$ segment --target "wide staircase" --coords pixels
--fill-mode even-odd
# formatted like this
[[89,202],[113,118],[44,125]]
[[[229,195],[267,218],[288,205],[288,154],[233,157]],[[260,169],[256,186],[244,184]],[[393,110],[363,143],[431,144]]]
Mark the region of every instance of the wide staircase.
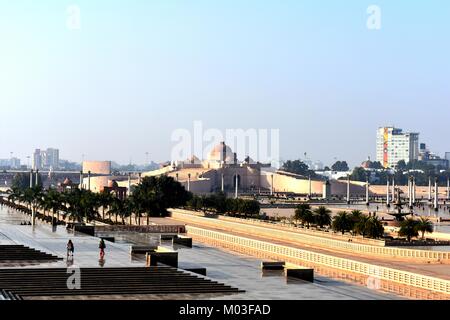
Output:
[[0,262],[27,261],[49,262],[54,261],[61,260],[62,258],[25,246],[21,245],[0,245]]
[[[4,299],[11,300],[44,297],[54,297],[59,298],[79,296],[106,296],[117,295],[122,297],[148,295],[170,295],[175,300],[179,294],[215,294],[224,295],[244,292],[236,288],[188,273],[171,267],[161,266],[149,267],[97,268],[79,268],[80,287],[76,289],[76,281],[72,281],[76,276],[72,269],[60,268],[42,268],[0,269],[0,292]],[[70,289],[68,283],[73,284],[75,288]]]

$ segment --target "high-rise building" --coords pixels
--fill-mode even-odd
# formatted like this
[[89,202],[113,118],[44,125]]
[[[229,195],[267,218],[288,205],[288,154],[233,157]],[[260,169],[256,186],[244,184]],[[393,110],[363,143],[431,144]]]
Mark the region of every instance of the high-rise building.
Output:
[[42,156],[44,167],[54,169],[58,169],[59,165],[59,150],[57,149],[52,148],[48,148],[43,154]]
[[407,163],[413,160],[417,160],[419,155],[419,133],[405,132],[398,128],[392,127],[380,127],[377,132],[377,142],[376,159],[386,168],[394,168],[399,161],[403,160]]
[[42,169],[42,165],[41,150],[36,148],[33,154],[32,161],[32,169],[34,170],[38,170]]
[[58,169],[59,165],[59,150],[57,149],[49,148],[46,150],[36,149],[34,153],[33,154],[33,158],[32,167],[34,170],[47,169]]

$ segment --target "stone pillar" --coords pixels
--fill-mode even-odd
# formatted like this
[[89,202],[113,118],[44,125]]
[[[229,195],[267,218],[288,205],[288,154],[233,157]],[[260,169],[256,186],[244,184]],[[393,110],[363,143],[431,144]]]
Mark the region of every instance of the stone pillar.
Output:
[[312,183],[311,176],[309,176],[309,187],[308,196],[310,200],[312,197]]
[[90,191],[91,190],[90,186],[91,176],[91,171],[88,171],[88,179],[87,190]]
[[238,197],[238,185],[239,179],[237,178],[239,178],[237,173],[236,172],[235,181],[235,196],[236,200]]
[[131,194],[131,173],[128,173],[128,196],[132,195]]
[[428,199],[431,203],[432,197],[432,190],[431,177],[429,177],[429,195]]
[[387,178],[386,193],[386,203],[387,207],[390,207],[390,186],[389,177]]
[[415,177],[412,177],[412,205],[414,206],[416,202],[416,186]]
[[83,175],[83,171],[80,171],[80,190],[83,189],[83,182],[84,176]]
[[411,210],[413,207],[413,195],[412,197],[413,189],[412,191],[413,187],[412,177],[409,177],[408,182],[408,192],[409,206]]
[[329,181],[328,180],[324,183],[323,188],[323,194],[322,198],[325,200],[328,200],[330,198],[331,192],[331,186]]
[[274,192],[274,176],[275,175],[271,174],[271,188],[270,195],[273,196]]
[[369,205],[370,204],[369,195],[369,190],[370,184],[368,179],[367,178],[366,185],[366,205]]
[[450,200],[450,178],[448,178],[447,181],[447,200]]
[[179,175],[180,174],[176,173],[176,180],[178,183],[179,179]]
[[392,193],[391,191],[392,195],[392,199],[394,202],[395,196],[395,177],[393,177],[392,180]]
[[33,186],[33,169],[31,169],[30,174],[30,188],[34,187]]
[[187,187],[187,191],[190,191],[190,185],[191,175],[192,174],[188,173],[188,178]]
[[347,179],[347,204],[350,204],[350,177],[348,174]]
[[39,169],[36,169],[36,173],[35,186],[38,186],[39,180]]
[[434,208],[436,212],[439,210],[439,202],[438,204],[439,196],[439,191],[438,182],[438,178],[436,178],[435,181],[435,191],[434,204]]
[[224,173],[221,173],[221,191],[224,192]]

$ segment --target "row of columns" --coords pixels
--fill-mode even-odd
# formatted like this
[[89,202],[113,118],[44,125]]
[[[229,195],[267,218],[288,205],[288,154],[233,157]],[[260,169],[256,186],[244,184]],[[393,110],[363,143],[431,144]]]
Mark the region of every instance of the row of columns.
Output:
[[[83,171],[80,171],[80,190],[85,188],[83,184],[84,180],[84,175]],[[87,187],[86,189],[90,191],[91,189],[91,171],[88,171],[88,180]]]

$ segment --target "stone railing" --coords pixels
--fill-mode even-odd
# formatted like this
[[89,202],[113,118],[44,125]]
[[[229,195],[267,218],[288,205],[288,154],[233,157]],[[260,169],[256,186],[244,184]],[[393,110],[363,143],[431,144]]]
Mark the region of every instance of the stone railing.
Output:
[[442,293],[450,294],[450,281],[400,270],[374,265],[352,260],[290,247],[224,233],[191,226],[187,226],[186,229],[188,234],[196,239],[221,246],[242,253],[261,256],[263,254],[274,259],[279,259],[293,263],[307,262],[332,268],[365,275],[374,279],[384,280]]
[[147,225],[141,226],[131,225],[133,226],[127,225],[104,225],[100,226],[96,225],[95,228],[96,231],[105,232],[122,231],[126,231],[144,233],[185,233],[185,225]]
[[[244,224],[253,225],[282,230],[294,232],[333,239],[341,241],[349,241],[367,244],[378,246],[385,246],[385,241],[383,240],[364,238],[358,235],[354,236],[347,234],[335,233],[332,231],[327,232],[325,231],[297,227],[293,225],[271,222],[258,219],[233,217],[228,216],[218,215],[216,219],[221,220],[235,222]],[[205,217],[204,213],[189,210],[179,209],[170,209],[169,212],[177,212],[196,216],[201,217]]]
[[242,233],[271,239],[275,239],[287,242],[314,245],[324,248],[335,249],[355,253],[372,255],[373,256],[384,256],[394,258],[418,259],[429,261],[450,263],[450,252],[423,250],[418,250],[405,248],[383,247],[337,240],[318,236],[314,236],[300,233],[253,225],[249,225],[238,222],[225,221],[223,220],[198,216],[182,213],[173,209],[171,213],[173,218],[184,222],[189,223],[216,228],[221,230]]

